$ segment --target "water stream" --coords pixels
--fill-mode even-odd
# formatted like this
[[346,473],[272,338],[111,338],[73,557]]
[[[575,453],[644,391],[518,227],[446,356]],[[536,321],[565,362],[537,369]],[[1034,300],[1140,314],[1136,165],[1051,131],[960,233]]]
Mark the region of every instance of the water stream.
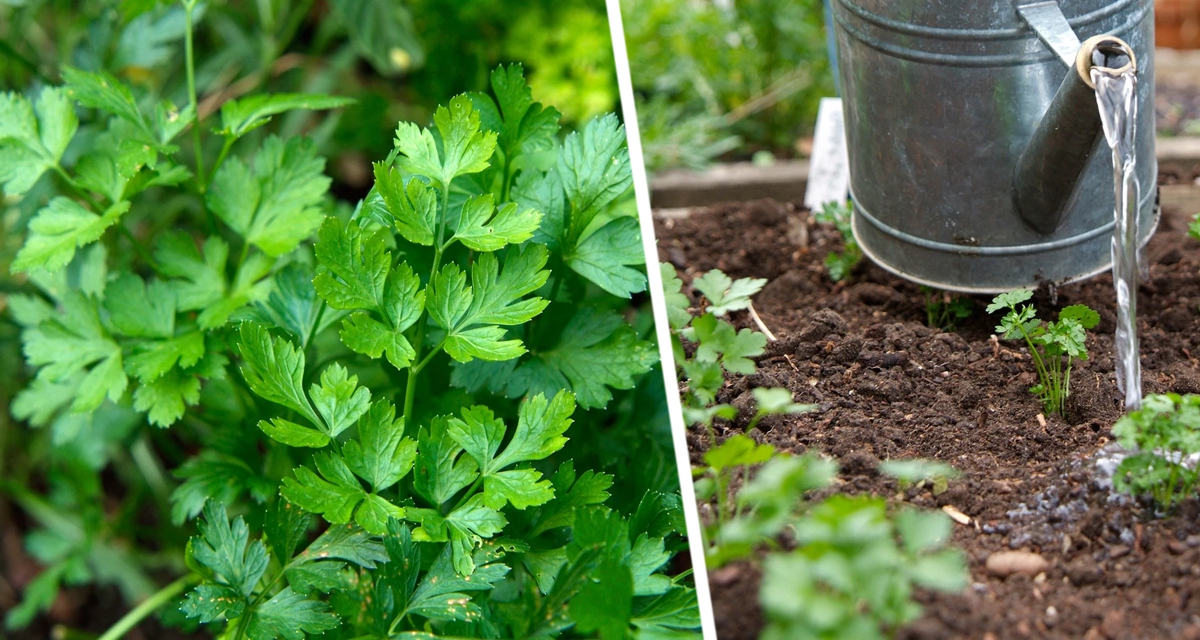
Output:
[[1124,394],[1126,411],[1139,409],[1142,398],[1142,386],[1136,318],[1139,273],[1138,244],[1140,185],[1135,172],[1136,166],[1135,142],[1137,110],[1137,83],[1134,69],[1119,74],[1098,66],[1089,72],[1094,84],[1106,142],[1112,150],[1115,194],[1115,225],[1112,243],[1113,277],[1117,300],[1117,325],[1115,334],[1116,356],[1116,375],[1118,388]]

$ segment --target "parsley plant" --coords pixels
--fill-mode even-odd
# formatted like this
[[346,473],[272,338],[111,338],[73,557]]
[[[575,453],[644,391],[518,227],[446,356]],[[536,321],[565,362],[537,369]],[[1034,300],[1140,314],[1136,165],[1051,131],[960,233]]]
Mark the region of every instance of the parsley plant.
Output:
[[[0,96],[0,187],[33,211],[10,271],[22,276],[5,299],[33,378],[12,401],[13,415],[46,433],[49,452],[27,482],[2,486],[36,524],[25,547],[46,567],[5,621],[19,629],[52,604],[61,588],[86,583],[115,586],[133,608],[102,637],[112,640],[161,609],[163,624],[200,625],[222,638],[571,637],[695,634],[700,618],[688,573],[668,574],[670,558],[687,547],[660,388],[650,373],[658,358],[647,316],[632,303],[646,281],[623,128],[610,113],[560,138],[558,111],[534,101],[520,65],[492,72],[490,93],[461,94],[436,110],[431,128],[400,122],[391,153],[373,166],[374,186],[355,207],[334,200],[315,141],[267,132],[270,119],[290,111],[338,109],[351,101],[323,94],[249,93],[203,115],[197,98],[191,28],[204,7],[183,1],[189,102],[181,108],[102,72],[64,68],[62,85]],[[640,470],[613,474],[636,456]],[[166,202],[174,216],[154,219]]]
[[1087,360],[1086,330],[1094,328],[1100,320],[1098,313],[1084,305],[1073,305],[1060,310],[1058,322],[1045,322],[1035,317],[1036,311],[1031,304],[1023,304],[1032,298],[1032,290],[1016,290],[996,296],[986,310],[990,314],[999,311],[1006,312],[996,330],[1002,339],[1023,339],[1026,343],[1038,374],[1039,383],[1030,389],[1042,401],[1046,414],[1057,413],[1065,415],[1073,360]]
[[1141,408],[1120,418],[1112,429],[1122,446],[1130,452],[1120,463],[1114,475],[1114,487],[1118,490],[1140,495],[1149,495],[1161,511],[1167,512],[1173,509],[1178,503],[1193,497],[1200,486],[1200,473],[1194,460],[1196,454],[1200,454],[1200,396],[1168,394],[1146,396]]

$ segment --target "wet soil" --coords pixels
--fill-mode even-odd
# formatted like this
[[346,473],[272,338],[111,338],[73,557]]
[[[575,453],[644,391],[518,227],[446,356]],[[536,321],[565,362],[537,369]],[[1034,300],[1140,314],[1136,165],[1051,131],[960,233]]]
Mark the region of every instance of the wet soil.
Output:
[[[1083,302],[1099,312],[1102,320],[1087,342],[1092,358],[1076,365],[1068,417],[1042,416],[1040,402],[1028,391],[1036,376],[1027,351],[1020,344],[992,339],[996,318],[985,314],[986,298],[974,298],[975,312],[952,333],[926,327],[925,293],[864,260],[846,283],[830,283],[822,263],[828,251],[842,249],[837,231],[815,223],[797,204],[765,200],[696,210],[688,219],[656,221],[661,259],[675,264],[685,282],[716,267],[735,277],[766,277],[770,281],[755,299],[755,309],[776,336],[753,376],[733,376],[717,399],[742,407],[752,406],[750,389],[763,385],[791,388],[797,401],[820,405],[817,413],[766,418],[752,437],[786,451],[816,449],[836,457],[842,466],[838,491],[877,493],[933,509],[949,504],[971,517],[970,525],[956,525],[953,542],[968,555],[972,585],[960,595],[920,593],[925,615],[899,635],[905,638],[1200,638],[1200,506],[1193,500],[1168,519],[1156,519],[1143,504],[1112,496],[1090,458],[1112,440],[1111,427],[1122,411],[1113,368],[1114,292],[1108,275],[1034,295],[1041,318],[1064,306]],[[1200,244],[1186,236],[1187,218],[1168,210],[1148,247],[1149,273],[1139,292],[1139,319],[1145,392],[1200,393]],[[760,577],[752,562],[724,567],[711,575],[714,603],[721,640],[755,638],[764,621],[756,604]],[[951,462],[963,475],[939,496],[917,488],[899,496],[896,484],[875,471],[879,460],[914,457]],[[1052,564],[1043,576],[998,578],[989,574],[984,563],[992,552],[1017,549],[1038,553]],[[704,436],[689,435],[694,464],[709,445]],[[743,431],[745,422],[718,424],[718,439]],[[749,318],[734,315],[735,325],[752,326]]]

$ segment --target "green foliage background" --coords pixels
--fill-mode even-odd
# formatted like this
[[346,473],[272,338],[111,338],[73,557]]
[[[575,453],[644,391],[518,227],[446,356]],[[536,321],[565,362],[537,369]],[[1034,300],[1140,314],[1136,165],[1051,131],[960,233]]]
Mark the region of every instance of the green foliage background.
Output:
[[[0,209],[0,510],[5,535],[23,534],[23,550],[5,549],[0,572],[21,569],[25,583],[0,591],[0,609],[27,603],[8,623],[44,638],[55,624],[98,633],[151,593],[173,635],[225,617],[251,637],[346,637],[375,623],[348,614],[377,600],[346,586],[370,584],[409,604],[402,624],[389,606],[370,613],[397,630],[420,619],[424,633],[496,634],[457,603],[467,591],[492,623],[516,630],[580,592],[587,602],[543,619],[546,635],[619,637],[699,625],[687,572],[653,573],[685,546],[663,389],[655,348],[619,121],[611,115],[616,93],[603,1],[565,0],[520,3],[357,0],[216,2],[195,5],[195,98],[190,93],[183,7],[154,1],[33,2],[0,5],[0,89],[9,91],[0,110],[0,180],[7,192]],[[429,472],[405,452],[459,446],[429,441],[418,428],[460,419],[462,441],[541,429],[524,399],[541,394],[557,408],[544,444],[500,473],[522,478],[527,491],[504,492],[480,481],[458,499],[421,506]],[[523,260],[546,275],[532,289],[507,284],[508,307],[452,310],[455,271],[482,296],[489,263],[504,272]],[[514,130],[504,103],[519,103],[524,80],[501,87],[492,72],[500,62],[524,62],[534,99],[560,109],[563,129],[526,123]],[[386,289],[410,310],[429,303],[430,342],[417,329],[426,319],[395,317],[389,302],[365,303],[337,288],[360,277],[365,254],[387,268]],[[423,586],[474,568],[495,593],[471,584],[433,594]],[[446,175],[447,146],[460,136],[483,158]],[[556,157],[573,154],[562,171],[599,166],[606,177],[575,176],[590,185],[554,183]],[[467,506],[479,517],[465,537],[445,523]],[[580,364],[583,353],[628,359],[599,373]],[[427,249],[424,224],[460,244]],[[391,416],[404,416],[404,441],[388,440]],[[200,105],[202,137],[189,129],[191,103]],[[433,202],[433,218],[396,212]],[[671,615],[629,627],[629,618],[665,611]],[[606,191],[591,207],[580,198],[598,184]],[[573,518],[585,519],[589,536],[571,534]],[[446,103],[453,115],[422,131]],[[20,131],[26,109],[38,130]],[[452,603],[448,610],[431,609],[434,596]],[[405,373],[420,367],[420,383],[409,384]],[[347,624],[332,631],[335,610]],[[628,563],[641,563],[628,585]],[[426,139],[435,151],[420,161]]]
[[697,166],[724,154],[744,159],[761,150],[785,157],[794,156],[796,139],[811,132],[820,98],[834,95],[833,79],[827,58],[822,0],[622,0],[623,17],[647,167],[652,170],[676,166]]

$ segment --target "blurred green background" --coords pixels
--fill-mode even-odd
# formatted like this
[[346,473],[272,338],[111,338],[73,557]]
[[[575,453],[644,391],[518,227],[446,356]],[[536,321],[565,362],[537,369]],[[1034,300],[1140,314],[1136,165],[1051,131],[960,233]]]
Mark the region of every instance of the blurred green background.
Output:
[[822,0],[621,0],[623,17],[647,170],[654,171],[672,167],[700,167],[715,159],[732,160],[796,156],[798,141],[811,134],[820,97],[835,95],[827,52]]
[[[304,133],[318,142],[319,152],[332,160],[329,168],[339,195],[363,195],[370,186],[369,158],[381,158],[390,150],[397,121],[429,122],[433,108],[459,92],[486,90],[488,74],[501,62],[523,62],[536,99],[558,107],[568,128],[615,108],[617,93],[604,0],[527,0],[515,12],[513,3],[500,0],[250,0],[207,3],[197,23],[196,50],[200,53],[196,81],[202,107],[216,108],[221,102],[256,91],[328,93],[355,98],[358,104],[323,120],[317,131],[303,128],[311,119],[302,112],[283,124],[281,135]],[[0,90],[32,91],[41,84],[57,84],[60,63],[86,70],[105,69],[139,89],[182,105],[187,103],[183,61],[184,14],[179,4],[147,0],[0,0]]]

